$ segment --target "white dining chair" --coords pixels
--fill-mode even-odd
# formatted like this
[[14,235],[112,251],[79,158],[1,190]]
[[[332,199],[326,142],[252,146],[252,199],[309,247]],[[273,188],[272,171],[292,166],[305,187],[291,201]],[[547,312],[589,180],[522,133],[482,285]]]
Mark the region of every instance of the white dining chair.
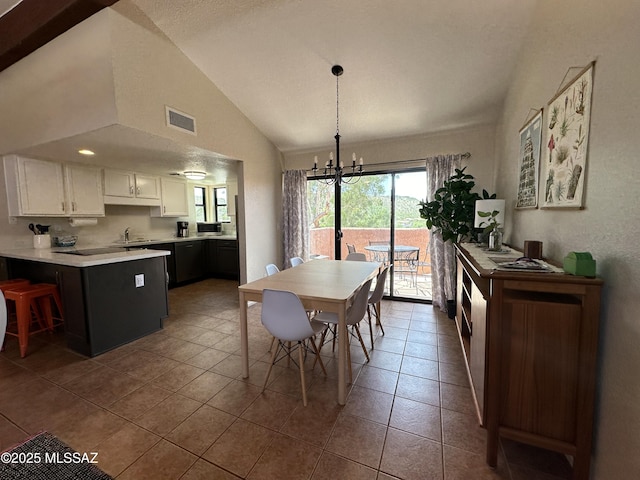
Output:
[[[263,292],[261,320],[266,329],[278,340],[278,346],[272,351],[271,362],[264,381],[262,392],[265,390],[273,365],[278,361],[286,356],[295,361],[291,355],[297,348],[298,352],[298,365],[300,373],[301,385],[304,406],[307,406],[307,401],[304,371],[304,351],[308,350],[307,341],[321,366],[323,372],[326,377],[326,371],[314,339],[317,334],[324,332],[327,328],[326,324],[313,319],[309,320],[301,301],[296,294],[288,291],[265,289]],[[278,352],[283,352],[283,356],[277,358]]]
[[7,322],[7,313],[6,302],[2,291],[0,289],[0,351],[4,351],[4,344]]
[[391,267],[389,264],[379,273],[376,279],[376,286],[369,294],[367,305],[367,321],[368,321],[371,338],[371,342],[372,350],[374,347],[374,339],[372,323],[372,318],[371,307],[373,307],[374,314],[373,314],[380,328],[383,335],[384,335],[384,330],[380,316],[380,302],[383,295],[388,272]]
[[290,260],[291,267],[294,267],[304,263],[304,260],[300,257],[292,257]]
[[279,272],[281,270],[274,264],[269,264],[264,268],[266,268],[266,272],[268,276],[272,275]]
[[366,255],[364,253],[358,252],[351,252],[353,253],[349,253],[345,259],[345,260],[352,261],[367,261]]
[[[370,279],[364,284],[356,294],[353,302],[346,315],[346,319],[347,331],[351,334],[347,336],[357,336],[368,363],[369,361],[369,356],[360,332],[358,324],[364,318],[366,311],[372,279]],[[324,345],[327,331],[331,331],[333,335],[332,341],[335,346],[335,338],[337,335],[338,317],[337,313],[331,312],[319,312],[313,319],[317,321],[324,322],[328,325],[328,329],[323,332],[321,339],[320,348]],[[352,373],[349,337],[347,340],[347,361],[349,369],[349,376],[351,382],[352,380]]]

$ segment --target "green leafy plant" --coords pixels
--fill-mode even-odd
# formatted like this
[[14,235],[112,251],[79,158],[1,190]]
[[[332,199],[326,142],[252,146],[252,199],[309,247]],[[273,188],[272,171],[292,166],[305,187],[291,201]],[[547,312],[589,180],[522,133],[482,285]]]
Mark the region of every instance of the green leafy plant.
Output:
[[498,222],[496,217],[501,213],[497,210],[493,210],[492,212],[488,212],[478,211],[477,213],[481,218],[485,218],[488,220],[480,222],[479,226],[483,228],[483,233],[488,233],[499,228],[501,224]]
[[460,242],[471,234],[473,230],[473,223],[475,216],[475,202],[483,198],[496,198],[494,193],[491,197],[484,189],[482,198],[478,193],[472,191],[475,185],[474,179],[472,175],[465,173],[466,167],[462,169],[456,169],[454,175],[444,182],[444,186],[435,191],[433,202],[419,202],[420,217],[426,220],[426,226],[430,229],[434,228],[441,232],[444,241]]

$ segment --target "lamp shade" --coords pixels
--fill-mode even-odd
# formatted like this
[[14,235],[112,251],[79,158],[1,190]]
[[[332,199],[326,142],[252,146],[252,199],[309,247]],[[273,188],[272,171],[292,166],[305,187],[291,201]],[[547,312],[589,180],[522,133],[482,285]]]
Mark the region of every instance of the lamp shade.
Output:
[[[477,200],[475,206],[475,212],[474,227],[479,228],[487,226],[488,222],[488,218],[479,216],[477,212],[492,212],[496,209],[499,213],[496,217],[496,221],[502,226],[504,223],[505,199],[487,199],[485,200]],[[481,226],[481,222],[485,222],[485,224]]]

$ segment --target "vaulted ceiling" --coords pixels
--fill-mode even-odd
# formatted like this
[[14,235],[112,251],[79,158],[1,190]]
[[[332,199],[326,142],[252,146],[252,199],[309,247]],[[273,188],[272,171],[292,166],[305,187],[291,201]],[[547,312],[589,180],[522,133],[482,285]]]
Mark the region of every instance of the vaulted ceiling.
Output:
[[[496,122],[537,0],[485,0],[478,2],[467,0],[215,0],[183,0],[176,2],[153,0],[120,0],[132,4],[142,12],[284,153],[331,146],[336,129],[336,79],[331,73],[332,64],[342,64],[345,73],[339,78],[340,132],[346,144],[424,134]],[[70,21],[78,21],[114,1],[104,0],[24,0],[14,11],[11,22],[24,30],[29,26],[46,41],[47,32]],[[40,26],[38,15],[23,16],[35,5],[65,5],[53,19]],[[5,45],[7,18],[13,14],[10,10],[0,21],[0,45]],[[0,13],[11,8],[17,0],[0,0]],[[0,48],[0,62],[13,58]],[[25,37],[31,42],[34,34]]]

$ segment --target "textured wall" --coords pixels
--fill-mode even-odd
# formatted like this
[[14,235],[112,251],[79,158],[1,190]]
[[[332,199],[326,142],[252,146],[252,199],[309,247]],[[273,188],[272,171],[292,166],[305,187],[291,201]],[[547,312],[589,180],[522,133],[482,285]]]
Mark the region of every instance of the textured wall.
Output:
[[[640,460],[637,453],[640,449],[640,380],[636,372],[640,361],[640,323],[637,318],[640,304],[637,288],[640,283],[640,253],[635,242],[640,234],[640,216],[637,197],[638,188],[637,155],[640,148],[640,124],[638,79],[640,75],[637,47],[640,43],[640,31],[636,25],[640,14],[640,3],[634,0],[617,0],[606,4],[598,1],[568,0],[563,2],[540,0],[536,8],[536,13],[515,74],[496,139],[497,157],[497,188],[499,195],[511,200],[506,224],[507,238],[517,247],[528,239],[543,240],[545,255],[560,261],[568,251],[590,251],[596,260],[598,273],[605,281],[602,315],[593,472],[592,479],[636,478],[640,477]],[[544,107],[555,94],[569,67],[586,65],[593,60],[597,61],[595,68],[590,138],[586,175],[584,210],[512,210],[515,201],[518,176],[519,131],[530,109]],[[543,146],[549,140],[543,134]]]

